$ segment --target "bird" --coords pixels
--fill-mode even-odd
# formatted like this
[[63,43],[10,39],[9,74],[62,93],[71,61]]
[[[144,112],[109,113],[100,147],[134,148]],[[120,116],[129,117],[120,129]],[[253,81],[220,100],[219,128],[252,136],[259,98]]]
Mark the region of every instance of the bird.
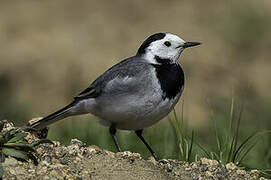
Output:
[[31,129],[40,130],[45,128],[55,122],[70,116],[85,114],[89,113],[99,118],[101,124],[108,127],[117,150],[120,152],[121,150],[116,134],[117,130],[127,130],[134,131],[138,137],[145,145],[155,160],[159,161],[159,158],[142,136],[143,129],[153,125],[169,114],[177,103],[184,89],[185,77],[184,72],[179,64],[179,58],[184,49],[202,44],[198,42],[186,42],[178,36],[174,34],[166,32],[156,33],[150,36],[143,42],[134,56],[124,59],[107,70],[94,81],[85,89],[75,97],[71,103],[59,110],[29,125]]

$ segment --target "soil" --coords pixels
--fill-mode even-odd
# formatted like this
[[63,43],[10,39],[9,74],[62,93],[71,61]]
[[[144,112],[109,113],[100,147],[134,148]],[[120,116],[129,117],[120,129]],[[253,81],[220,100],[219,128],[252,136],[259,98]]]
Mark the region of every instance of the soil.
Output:
[[[76,139],[72,139],[69,146],[62,145],[58,142],[53,142],[53,144],[42,144],[36,147],[36,155],[40,161],[37,166],[30,160],[26,162],[19,161],[9,156],[2,165],[4,169],[3,179],[92,179],[96,180],[110,179],[115,180],[152,179],[158,180],[163,179],[181,179],[185,180],[216,179],[265,179],[259,177],[259,173],[257,170],[247,171],[240,169],[231,163],[224,166],[219,165],[217,161],[204,158],[197,162],[189,163],[176,160],[164,159],[158,162],[151,157],[147,159],[142,158],[140,154],[137,153],[125,152],[114,153],[106,150],[103,150],[96,146],[90,146],[86,147],[84,143]],[[30,142],[37,139],[36,137],[29,133],[29,135],[25,138]],[[5,127],[12,128],[12,125]]]

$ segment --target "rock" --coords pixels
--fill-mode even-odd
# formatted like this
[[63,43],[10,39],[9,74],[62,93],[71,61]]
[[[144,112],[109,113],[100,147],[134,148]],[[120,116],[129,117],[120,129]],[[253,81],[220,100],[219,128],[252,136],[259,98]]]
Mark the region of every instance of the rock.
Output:
[[1,164],[4,166],[17,166],[18,164],[18,160],[15,159],[15,158],[9,157],[11,158],[6,158],[4,163]]
[[227,164],[226,165],[226,169],[229,170],[233,170],[237,168],[237,166],[233,163],[232,162]]
[[246,174],[246,171],[244,170],[239,169],[235,172],[238,174],[242,175]]
[[82,147],[86,146],[86,143],[84,143],[81,141],[77,139],[71,139],[71,141],[70,145],[77,145],[78,147]]
[[201,164],[210,165],[210,166],[215,165],[215,166],[219,165],[218,161],[205,158],[201,158],[200,160]]

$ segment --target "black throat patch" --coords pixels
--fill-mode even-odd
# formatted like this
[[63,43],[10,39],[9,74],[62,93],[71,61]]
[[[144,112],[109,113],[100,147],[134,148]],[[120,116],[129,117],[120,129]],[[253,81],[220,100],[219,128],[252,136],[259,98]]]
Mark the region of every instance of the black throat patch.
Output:
[[173,63],[175,64],[170,63],[170,59],[163,59],[158,56],[155,56],[155,58],[159,64],[153,64],[153,65],[155,68],[157,77],[159,81],[161,88],[163,92],[163,99],[169,98],[170,99],[175,98],[175,97],[182,89],[184,85],[184,73],[180,65]]

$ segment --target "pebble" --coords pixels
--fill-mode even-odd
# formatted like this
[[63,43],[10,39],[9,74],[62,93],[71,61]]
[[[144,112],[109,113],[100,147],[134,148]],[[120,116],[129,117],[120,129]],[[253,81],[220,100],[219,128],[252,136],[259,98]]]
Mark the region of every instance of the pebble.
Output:
[[237,167],[234,163],[230,162],[231,163],[226,164],[226,169],[229,170],[233,170],[237,168]]
[[104,150],[104,153],[109,156],[111,157],[115,157],[115,153],[112,152],[107,150]]
[[201,165],[200,170],[202,172],[206,171],[208,168],[206,164],[202,164],[204,165]]
[[201,160],[200,158],[201,164],[209,165],[212,166],[210,165],[215,165],[215,166],[219,165],[218,161],[205,158],[201,158]]
[[81,141],[77,139],[71,139],[70,145],[77,145],[79,148],[82,147],[86,146],[86,143],[84,143]]
[[253,174],[259,174],[259,171],[257,170],[251,170],[250,173]]
[[122,151],[122,157],[126,158],[131,156],[132,153],[128,151],[124,151],[123,153]]
[[213,175],[210,171],[206,171],[205,174],[206,177],[213,177]]
[[152,155],[151,157],[149,157],[148,161],[149,161],[155,165],[159,164],[158,163]]
[[242,175],[246,174],[246,171],[244,170],[239,169],[235,172],[238,174]]
[[5,158],[5,163],[4,161],[3,165],[10,166],[15,166],[19,163],[18,162],[15,158],[9,157],[11,158]]
[[45,161],[49,164],[52,164],[52,157],[48,155],[46,155],[43,157],[43,161]]
[[190,166],[194,169],[197,169],[198,167],[196,163],[194,162],[191,163],[192,166]]

